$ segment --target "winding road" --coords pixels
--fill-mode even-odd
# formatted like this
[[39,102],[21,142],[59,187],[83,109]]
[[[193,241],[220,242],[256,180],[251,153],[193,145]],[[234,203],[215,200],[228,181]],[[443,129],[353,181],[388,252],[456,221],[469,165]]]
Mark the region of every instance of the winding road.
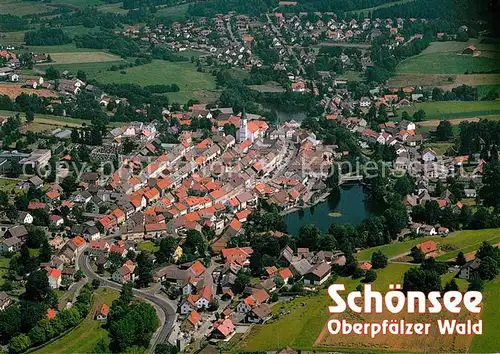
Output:
[[[161,323],[161,325],[151,340],[151,347],[150,352],[153,352],[157,344],[167,342],[169,336],[173,328],[176,318],[176,309],[167,300],[142,290],[134,289],[133,293],[136,297],[146,301],[152,304],[157,312]],[[109,280],[100,276],[93,271],[89,263],[88,258],[84,253],[85,248],[78,253],[77,262],[78,268],[83,272],[89,281],[96,279],[100,281],[100,286],[117,290],[121,290],[121,284]]]

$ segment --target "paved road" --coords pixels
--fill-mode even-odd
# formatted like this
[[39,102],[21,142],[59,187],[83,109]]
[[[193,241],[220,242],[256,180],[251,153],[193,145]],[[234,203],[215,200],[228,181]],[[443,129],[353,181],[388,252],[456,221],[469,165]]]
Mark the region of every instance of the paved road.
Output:
[[[166,343],[174,325],[176,318],[176,310],[167,300],[142,290],[133,289],[133,292],[135,296],[152,304],[155,308],[160,318],[161,326],[152,338],[151,347],[152,352],[158,343]],[[100,286],[110,288],[117,290],[121,290],[121,284],[116,283],[100,276],[93,271],[89,263],[87,256],[83,254],[84,250],[79,253],[77,260],[78,267],[86,276],[89,281],[95,279],[99,280],[101,284]]]

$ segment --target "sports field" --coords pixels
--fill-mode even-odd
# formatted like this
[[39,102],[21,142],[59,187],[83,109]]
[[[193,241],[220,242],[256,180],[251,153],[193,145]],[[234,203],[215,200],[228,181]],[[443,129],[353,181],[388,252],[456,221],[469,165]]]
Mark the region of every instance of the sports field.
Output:
[[[421,54],[406,59],[399,64],[396,69],[397,73],[439,74],[463,74],[467,72],[489,72],[496,69],[500,69],[500,61],[498,60],[500,53],[500,47],[496,45],[489,45],[477,44],[474,40],[467,43],[459,42],[434,42],[425,50]],[[477,55],[461,55],[462,51],[469,44],[475,44],[478,50]]]

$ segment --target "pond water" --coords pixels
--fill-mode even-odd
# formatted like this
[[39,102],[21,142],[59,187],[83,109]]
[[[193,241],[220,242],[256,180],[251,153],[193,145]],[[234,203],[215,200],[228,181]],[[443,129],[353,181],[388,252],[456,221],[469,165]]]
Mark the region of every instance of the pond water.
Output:
[[289,214],[285,215],[285,222],[287,225],[288,233],[292,235],[297,236],[301,226],[307,224],[314,224],[320,229],[322,233],[326,233],[331,223],[344,224],[350,224],[357,226],[364,220],[375,214],[365,202],[365,196],[364,187],[359,184],[354,184],[340,187],[339,190],[331,193],[326,201],[318,204],[310,208],[299,210]]
[[282,122],[294,120],[299,123],[307,117],[307,116],[306,112],[290,112],[278,111],[280,110],[276,111],[278,119],[278,122]]

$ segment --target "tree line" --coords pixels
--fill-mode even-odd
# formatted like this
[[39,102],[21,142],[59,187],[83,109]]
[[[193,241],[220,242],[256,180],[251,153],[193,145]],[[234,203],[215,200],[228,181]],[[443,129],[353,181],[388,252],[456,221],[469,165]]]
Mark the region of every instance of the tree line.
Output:
[[72,39],[62,30],[58,28],[42,27],[41,29],[26,32],[24,36],[24,40],[27,45],[44,46],[50,46],[66,44],[72,42]]

